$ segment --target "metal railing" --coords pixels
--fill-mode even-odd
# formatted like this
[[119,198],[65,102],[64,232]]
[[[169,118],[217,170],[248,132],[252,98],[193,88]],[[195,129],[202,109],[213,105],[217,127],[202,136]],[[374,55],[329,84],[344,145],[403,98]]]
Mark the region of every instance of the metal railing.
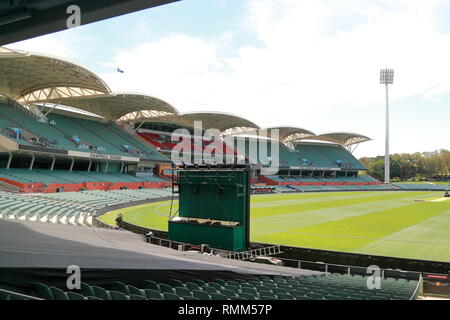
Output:
[[[310,270],[328,273],[335,273],[355,275],[367,275],[367,267],[356,266],[330,263],[316,262],[305,260],[287,259],[289,258],[275,257],[282,262],[284,266],[294,268]],[[382,278],[399,278],[413,280],[419,280],[422,275],[420,272],[408,271],[401,270],[387,269],[380,268]]]
[[422,274],[420,274],[419,282],[418,283],[415,289],[413,294],[412,295],[409,300],[413,300],[417,298],[419,295],[423,294],[423,282],[424,280]]
[[219,257],[236,260],[251,260],[254,258],[262,256],[270,256],[283,253],[282,252],[279,246],[268,246],[270,247],[266,247],[255,249],[250,250],[242,252],[237,252],[227,251],[219,253]]
[[151,237],[147,236],[144,235],[144,240],[148,243],[156,245],[161,246],[180,251],[185,251],[191,249],[192,245],[175,241],[152,236]]

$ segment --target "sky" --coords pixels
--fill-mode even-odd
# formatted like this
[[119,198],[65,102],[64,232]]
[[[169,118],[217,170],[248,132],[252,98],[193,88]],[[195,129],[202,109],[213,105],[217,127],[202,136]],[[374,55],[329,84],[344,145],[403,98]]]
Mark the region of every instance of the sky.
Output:
[[[373,140],[362,144],[353,153],[358,157],[384,155],[385,87],[379,84],[379,69],[387,67],[395,69],[394,85],[390,86],[390,153],[407,153],[450,149],[450,2],[443,0],[184,0],[171,4],[141,11],[9,45],[13,48],[56,55],[83,65],[100,76],[115,91],[141,92],[166,100],[181,112],[200,111],[216,111],[232,113],[248,119],[263,127],[290,126],[305,128],[317,134],[342,131],[359,133],[369,137]],[[125,72],[117,72],[117,67]]]

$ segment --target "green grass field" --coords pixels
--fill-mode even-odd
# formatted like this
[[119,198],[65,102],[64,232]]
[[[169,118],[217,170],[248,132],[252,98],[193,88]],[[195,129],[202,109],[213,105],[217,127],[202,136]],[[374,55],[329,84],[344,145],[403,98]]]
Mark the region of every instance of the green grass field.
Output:
[[[379,192],[312,193],[253,196],[251,204],[251,241],[321,249],[429,260],[450,261],[450,201],[434,202],[415,202],[420,199],[432,199],[442,197],[443,192]],[[167,224],[170,202],[161,202],[128,208],[108,213],[100,218],[103,222],[114,225],[114,220],[119,211],[123,213],[125,221],[154,229],[167,230]]]

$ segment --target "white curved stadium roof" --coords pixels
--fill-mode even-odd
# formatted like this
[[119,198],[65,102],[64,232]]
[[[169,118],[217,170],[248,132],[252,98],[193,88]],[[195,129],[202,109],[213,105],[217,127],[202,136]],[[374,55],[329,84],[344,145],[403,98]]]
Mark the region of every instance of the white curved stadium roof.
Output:
[[179,113],[172,105],[158,98],[152,96],[136,93],[111,93],[107,94],[79,97],[71,97],[60,99],[52,99],[45,101],[52,103],[79,109],[90,112],[111,120],[131,121],[143,116],[149,118],[154,117]]
[[[360,134],[345,132],[334,132],[332,133],[327,133],[306,138],[306,139],[311,140],[315,140],[335,143],[340,144],[347,147],[356,144],[372,140],[368,137]],[[296,141],[300,143],[300,140]]]
[[84,67],[66,60],[48,55],[15,50],[9,49],[4,47],[0,47],[0,93],[22,104],[28,104],[36,102],[43,102],[53,99],[71,97],[77,97],[89,95],[94,95],[110,93],[110,90],[106,83],[98,76]]
[[156,117],[135,119],[135,121],[162,122],[166,122],[186,127],[193,128],[195,121],[201,121],[203,130],[212,129],[212,128],[217,129],[223,132],[230,129],[241,128],[259,128],[259,126],[251,121],[236,115],[219,112],[192,112],[188,113],[174,114]]

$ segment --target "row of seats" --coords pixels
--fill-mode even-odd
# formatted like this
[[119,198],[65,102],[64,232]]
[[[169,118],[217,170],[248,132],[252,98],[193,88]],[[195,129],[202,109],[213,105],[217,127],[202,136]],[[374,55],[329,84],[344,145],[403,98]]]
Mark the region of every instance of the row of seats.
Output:
[[379,181],[367,175],[363,175],[356,177],[347,177],[343,176],[333,177],[321,177],[317,176],[313,177],[309,176],[303,176],[291,175],[287,176],[280,175],[276,176],[268,176],[267,178],[279,183],[288,182],[297,182],[328,183],[380,183]]
[[0,192],[0,218],[4,219],[27,220],[27,221],[56,223],[78,225],[87,226],[91,226],[94,213],[97,208],[81,203],[54,199],[33,195],[27,195],[12,193]]
[[[299,167],[303,165],[301,161],[295,151],[288,149],[285,145],[280,142],[273,141],[271,143],[261,142],[259,139],[256,145],[256,149],[249,144],[254,143],[255,139],[249,140],[250,139],[236,138],[236,150],[240,153],[244,155],[250,162],[254,164],[269,165],[272,160],[278,159],[278,165],[281,167]],[[272,151],[272,143],[277,144],[278,146],[278,156]],[[261,153],[268,157],[261,158],[260,150],[262,147]],[[260,145],[263,143],[266,145],[264,146]]]
[[291,185],[286,186],[276,190],[284,190],[288,189],[305,192],[312,191],[383,191],[398,190],[417,191],[421,190],[432,191],[441,191],[450,190],[450,185],[425,185],[425,184],[417,186],[418,185],[410,185],[394,184],[392,185],[378,184],[376,185],[303,185],[299,186]]
[[[365,170],[366,168],[348,151],[340,145],[334,144],[307,144],[301,143],[296,145],[294,149],[287,148],[283,143],[273,141],[267,142],[264,140],[257,140],[256,147],[251,148],[250,143],[255,143],[256,139],[240,138],[236,138],[236,144],[237,150],[247,158],[258,164],[267,165],[269,161],[275,162],[278,158],[278,164],[280,168],[295,167],[338,168],[357,170]],[[278,144],[278,156],[272,151],[272,143]],[[267,154],[267,159],[260,159],[260,149],[264,150],[263,154]],[[250,154],[250,151],[254,151],[256,154]]]
[[55,114],[49,114],[48,119],[54,123],[56,127],[61,128],[71,136],[77,136],[81,141],[90,143],[97,147],[101,146],[105,151],[101,153],[107,153],[109,154],[134,156],[156,160],[168,160],[154,149],[145,145],[136,139],[114,126],[113,124],[71,117]]
[[[0,105],[0,132],[5,135],[21,144],[42,146],[66,150],[77,150],[123,156],[133,156],[158,161],[167,161],[168,159],[150,146],[140,141],[136,137],[126,133],[111,123],[104,123],[97,121],[76,118],[58,114],[51,113],[47,116],[48,122],[43,122],[39,121],[26,110],[18,106],[14,107],[2,102]],[[21,132],[8,132],[12,129],[19,129]]]
[[398,190],[394,187],[389,185],[380,184],[378,185],[306,185],[296,186],[292,185],[278,186],[274,186],[276,191],[280,193],[297,192],[309,192],[332,191],[379,191]]
[[61,170],[54,170],[34,169],[36,170],[9,168],[11,169],[0,168],[0,177],[22,183],[42,183],[46,185],[53,183],[60,184],[76,183],[95,182],[109,182],[113,183],[120,182],[143,182],[147,181],[156,182],[167,182],[167,180],[154,176],[147,176],[143,178],[126,174],[114,173],[110,172],[106,173],[102,172],[75,171]]
[[314,166],[325,167],[330,167],[330,166],[334,168],[339,167],[350,169],[359,169],[363,170],[364,168],[358,160],[350,153],[342,147],[338,145],[319,145],[299,144],[295,147],[297,152],[301,158],[313,162]]
[[395,183],[397,184],[393,184],[398,188],[404,190],[422,190],[437,191],[441,191],[450,190],[450,184],[447,185],[443,184],[436,184],[422,183],[418,184],[410,183]]
[[411,300],[417,297],[418,281],[412,280],[387,278],[380,280],[381,287],[374,289],[369,289],[367,285],[367,277],[356,275],[329,274],[331,275],[305,276],[301,277],[263,276],[231,280],[216,279],[211,281],[204,281],[197,278],[187,282],[173,279],[163,282],[157,282],[145,279],[135,286],[119,281],[115,281],[102,286],[92,285],[82,282],[79,290],[71,291],[46,285],[41,283],[34,283],[31,290],[27,293],[35,297],[47,300]]
[[33,117],[23,108],[18,106],[14,107],[3,103],[0,106],[0,114],[2,129],[15,128],[22,130],[21,134],[19,136],[20,143],[31,145],[36,144],[28,137],[31,136],[38,137],[44,141],[48,142],[53,147],[66,150],[71,149],[76,149],[74,143],[67,139],[64,134],[55,128],[45,123],[39,121]]
[[93,226],[93,218],[97,210],[106,206],[116,205],[133,201],[137,201],[149,199],[156,199],[171,196],[171,190],[161,189],[138,189],[136,190],[123,190],[101,191],[97,190],[78,192],[21,194],[4,192],[0,192],[0,218],[22,220],[37,222],[42,222],[88,226]]
[[313,186],[309,185],[301,186],[295,186],[287,185],[286,188],[297,191],[305,192],[324,191],[378,191],[397,190],[393,186],[381,184],[377,185],[331,185]]
[[[170,134],[165,134],[145,132],[140,131],[137,134],[156,148],[160,150],[171,151],[175,147],[177,143],[172,141]],[[191,144],[183,146],[185,150],[186,149],[190,149],[194,152],[202,153],[212,142],[200,138],[196,140],[192,139]],[[224,154],[236,155],[235,151],[228,148],[224,142],[217,142],[213,145],[216,150],[220,150]]]

